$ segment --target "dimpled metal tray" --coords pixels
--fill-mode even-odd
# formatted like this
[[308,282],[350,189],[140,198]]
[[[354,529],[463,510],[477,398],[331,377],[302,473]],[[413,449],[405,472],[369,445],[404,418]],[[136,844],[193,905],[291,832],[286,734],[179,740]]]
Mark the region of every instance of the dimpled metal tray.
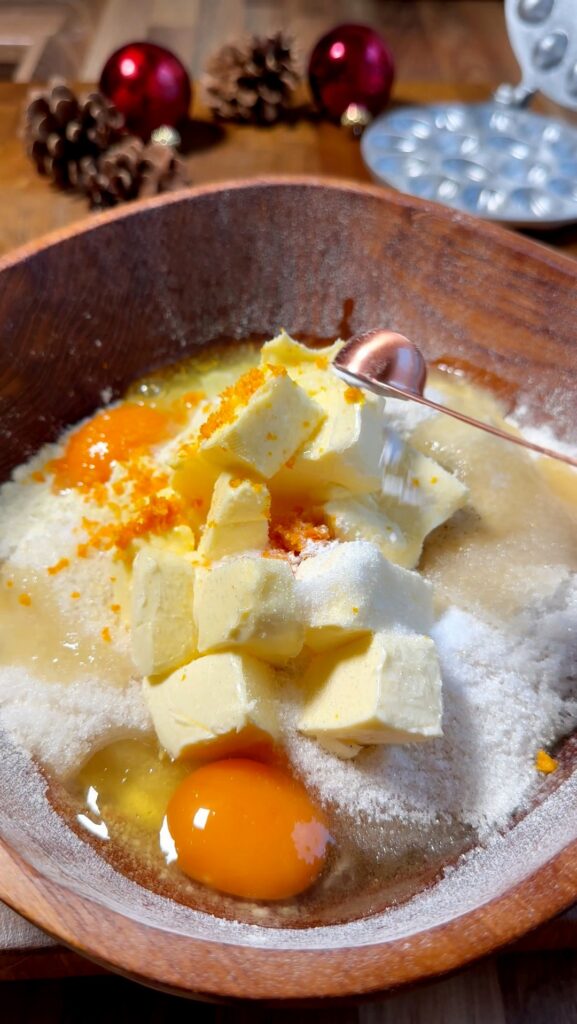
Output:
[[539,90],[550,98],[564,106],[577,110],[577,0],[506,0],[506,15],[509,40],[522,71],[522,84],[525,89],[532,92]]
[[517,227],[554,227],[577,221],[577,130],[564,122],[496,102],[481,104],[441,104],[405,108],[381,115],[366,130],[360,143],[363,158],[375,180],[409,194],[438,201],[453,208]]

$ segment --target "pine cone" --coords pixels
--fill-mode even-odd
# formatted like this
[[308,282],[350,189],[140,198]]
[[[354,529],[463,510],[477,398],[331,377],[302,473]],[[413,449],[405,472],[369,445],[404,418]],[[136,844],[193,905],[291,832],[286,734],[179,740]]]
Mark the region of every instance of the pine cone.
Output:
[[141,168],[142,181],[139,193],[141,198],[175,190],[185,187],[190,184],[190,179],[186,165],[177,157],[173,148],[167,145],[158,143],[149,143],[145,148],[142,155]]
[[189,184],[187,169],[182,161],[178,159],[172,147],[154,143],[144,144],[140,139],[133,136],[126,136],[122,141],[113,146],[96,160],[92,158],[86,158],[78,165],[78,175],[75,185],[88,196],[92,208],[109,208],[119,203],[178,189]]
[[240,43],[226,45],[211,57],[206,66],[203,82],[207,103],[215,117],[226,120],[271,124],[283,116],[290,105],[299,77],[292,49],[292,41],[281,31],[272,36],[264,37],[253,36]]
[[62,81],[53,80],[45,90],[36,91],[30,94],[24,117],[24,138],[27,152],[40,173],[49,176],[59,188],[73,187],[81,161],[89,159],[95,162],[100,153],[115,143],[125,134],[123,117],[112,103],[99,93],[91,93],[79,99],[71,89]]

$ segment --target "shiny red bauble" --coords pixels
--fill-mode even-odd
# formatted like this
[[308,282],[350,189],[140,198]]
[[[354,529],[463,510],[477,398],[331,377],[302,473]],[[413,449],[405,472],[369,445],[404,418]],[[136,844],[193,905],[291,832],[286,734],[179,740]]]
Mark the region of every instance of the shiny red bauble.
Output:
[[176,126],[188,115],[192,93],[190,79],[184,66],[176,56],[166,49],[148,42],[135,42],[124,46],[113,53],[105,64],[100,81],[100,91],[112,101],[124,116],[128,130],[147,141],[153,130],[161,125]]
[[365,108],[374,115],[384,108],[389,98],[394,76],[394,62],[392,54],[385,40],[370,27],[358,24],[343,24],[333,29],[320,39],[313,50],[309,63],[309,79],[311,90],[319,108],[331,118],[339,120],[352,103]]

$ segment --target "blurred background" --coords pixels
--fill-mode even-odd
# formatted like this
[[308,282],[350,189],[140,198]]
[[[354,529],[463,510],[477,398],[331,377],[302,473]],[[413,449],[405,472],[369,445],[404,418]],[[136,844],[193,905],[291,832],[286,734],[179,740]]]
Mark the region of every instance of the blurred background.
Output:
[[0,0],[0,80],[17,82],[42,81],[55,74],[82,81],[97,81],[103,64],[112,51],[125,42],[141,38],[167,47],[178,55],[194,78],[198,76],[208,53],[227,40],[245,32],[265,33],[283,28],[292,32],[305,56],[322,33],[342,21],[358,21],[372,25],[384,34],[395,54],[398,78],[423,81],[483,84],[518,80],[518,69],[507,40],[502,0],[65,0]]

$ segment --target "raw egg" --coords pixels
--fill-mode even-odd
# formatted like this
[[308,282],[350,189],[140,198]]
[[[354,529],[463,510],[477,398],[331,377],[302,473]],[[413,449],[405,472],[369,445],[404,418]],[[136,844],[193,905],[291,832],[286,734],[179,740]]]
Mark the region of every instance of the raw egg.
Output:
[[77,486],[88,486],[105,482],[109,479],[113,462],[123,460],[136,453],[144,451],[165,438],[168,432],[169,420],[166,414],[154,408],[129,403],[125,403],[108,410],[100,412],[71,435],[61,458],[53,464],[57,483],[62,487]]
[[308,888],[319,875],[325,862],[330,837],[324,815],[312,802],[304,787],[280,767],[243,758],[216,761],[196,769],[177,788],[168,805],[167,822],[178,856],[178,867],[195,880],[220,891],[243,898],[261,900],[280,900],[294,896]]

